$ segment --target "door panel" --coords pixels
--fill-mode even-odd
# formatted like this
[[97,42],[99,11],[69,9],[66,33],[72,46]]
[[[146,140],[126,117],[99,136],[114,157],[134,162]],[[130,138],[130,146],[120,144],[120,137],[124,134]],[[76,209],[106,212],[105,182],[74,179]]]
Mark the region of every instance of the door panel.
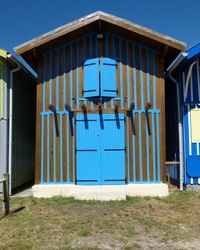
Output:
[[101,184],[101,178],[100,157],[100,140],[94,139],[99,137],[98,120],[98,115],[89,115],[85,116],[82,114],[79,115],[77,115],[76,124],[77,145],[76,146],[77,168],[77,184],[82,185],[96,185]]
[[125,153],[124,130],[124,114],[88,114],[86,117],[82,114],[78,114],[76,120],[77,142],[76,154],[77,156],[77,184],[82,185],[119,184],[125,184]]
[[112,114],[105,114],[103,119],[104,125],[103,129],[101,131],[101,145],[102,151],[101,149],[102,169],[102,184],[124,184],[125,182],[125,153],[124,130],[124,115],[122,114],[116,114],[118,115]]

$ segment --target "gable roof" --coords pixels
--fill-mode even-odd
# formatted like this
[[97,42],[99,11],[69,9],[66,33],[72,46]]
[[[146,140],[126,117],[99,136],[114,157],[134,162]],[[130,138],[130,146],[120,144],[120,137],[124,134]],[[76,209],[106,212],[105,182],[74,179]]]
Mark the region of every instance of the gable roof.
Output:
[[91,14],[72,22],[51,31],[33,39],[18,46],[14,48],[16,55],[22,55],[26,61],[27,60],[26,55],[31,51],[40,48],[46,44],[58,39],[72,32],[80,29],[90,25],[96,22],[101,21],[115,26],[121,29],[125,30],[143,37],[156,42],[160,44],[165,45],[174,49],[179,50],[177,51],[185,50],[186,44],[180,41],[170,37],[154,31],[148,28],[143,27],[139,25],[124,19],[99,11]]

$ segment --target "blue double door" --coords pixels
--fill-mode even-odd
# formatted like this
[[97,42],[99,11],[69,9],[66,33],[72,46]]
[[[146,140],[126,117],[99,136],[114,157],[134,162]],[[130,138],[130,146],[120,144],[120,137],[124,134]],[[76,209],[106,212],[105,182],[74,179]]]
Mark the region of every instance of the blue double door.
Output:
[[78,185],[100,185],[125,184],[125,152],[124,129],[124,114],[77,114],[76,121],[76,181]]

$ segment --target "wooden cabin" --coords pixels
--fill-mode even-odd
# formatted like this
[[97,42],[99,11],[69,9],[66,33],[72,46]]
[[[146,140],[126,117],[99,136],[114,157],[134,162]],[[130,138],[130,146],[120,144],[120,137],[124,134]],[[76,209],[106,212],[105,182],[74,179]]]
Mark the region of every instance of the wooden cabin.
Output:
[[35,184],[34,189],[34,196],[71,195],[70,190],[86,189],[95,190],[95,186],[107,188],[126,189],[140,194],[140,188],[144,194],[163,195],[168,194],[167,185],[163,184],[165,177],[166,140],[165,135],[165,86],[164,73],[166,68],[181,50],[185,50],[185,44],[167,36],[157,33],[128,21],[102,12],[97,12],[59,28],[23,44],[15,48],[16,54],[21,56],[38,73],[37,97],[36,146]]
[[[0,49],[0,179],[3,179],[3,174],[8,173],[10,177],[10,181],[9,190],[10,194],[16,191],[21,186],[34,181],[34,173],[35,159],[34,155],[35,149],[35,124],[36,110],[35,106],[36,98],[36,79],[20,62],[4,49]],[[0,184],[0,192],[2,192],[2,184]]]
[[[179,178],[183,186],[191,188],[199,188],[198,185],[200,185],[200,66],[200,44],[196,44],[196,45],[189,49],[184,53],[180,53],[173,63],[171,65],[168,70],[172,74],[169,77],[168,81],[171,80],[171,84],[178,85],[179,97],[177,100],[178,105],[180,109],[180,123],[183,128],[182,134],[179,134],[179,138],[182,137],[183,144],[181,150],[183,154],[182,166],[173,165],[168,167],[168,172],[171,178],[175,179],[179,181]],[[170,153],[176,152],[177,156],[179,154],[177,149],[174,148],[174,151]],[[171,127],[171,131],[176,131],[173,125]],[[170,145],[174,144],[174,141],[169,144],[169,153],[170,151]],[[174,109],[174,113],[176,112]]]

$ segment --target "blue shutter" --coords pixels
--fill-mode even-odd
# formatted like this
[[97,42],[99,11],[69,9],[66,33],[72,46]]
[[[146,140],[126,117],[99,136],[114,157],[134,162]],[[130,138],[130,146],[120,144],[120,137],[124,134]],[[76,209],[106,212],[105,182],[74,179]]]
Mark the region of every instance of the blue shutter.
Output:
[[84,97],[92,97],[99,96],[99,59],[97,58],[93,59],[89,59],[85,61],[84,66],[84,86],[83,93]]
[[112,59],[108,58],[105,58],[100,60],[100,66],[101,66],[100,70],[101,88],[101,96],[106,97],[115,97],[117,96],[116,79],[116,61]]

